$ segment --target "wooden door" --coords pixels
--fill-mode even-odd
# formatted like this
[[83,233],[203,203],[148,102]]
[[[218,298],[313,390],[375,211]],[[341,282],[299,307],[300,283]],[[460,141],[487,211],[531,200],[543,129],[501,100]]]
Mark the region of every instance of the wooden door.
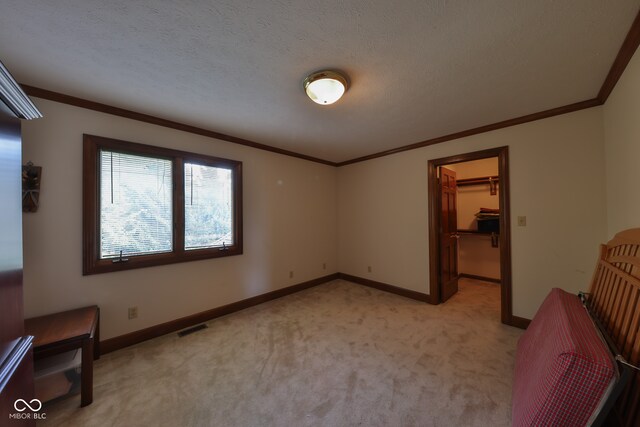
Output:
[[440,291],[442,302],[446,301],[458,291],[458,245],[457,222],[457,207],[456,198],[457,194],[456,181],[456,172],[440,166],[440,179],[439,179],[440,191]]

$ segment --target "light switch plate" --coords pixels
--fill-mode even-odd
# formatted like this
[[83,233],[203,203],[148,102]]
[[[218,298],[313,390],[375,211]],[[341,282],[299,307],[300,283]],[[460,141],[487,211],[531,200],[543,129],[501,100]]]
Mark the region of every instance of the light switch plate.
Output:
[[526,220],[526,216],[517,216],[518,226],[522,226],[523,227],[527,225]]

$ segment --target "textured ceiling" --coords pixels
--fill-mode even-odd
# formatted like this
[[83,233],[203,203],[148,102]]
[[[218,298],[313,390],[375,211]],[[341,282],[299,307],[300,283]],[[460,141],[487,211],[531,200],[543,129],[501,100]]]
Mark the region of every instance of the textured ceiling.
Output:
[[[0,58],[21,83],[177,121],[332,161],[345,160],[596,97],[640,6],[639,0],[487,0],[483,1],[453,0],[390,1],[386,0],[336,0],[310,2],[289,0],[149,1],[60,0],[56,1],[0,0]],[[319,106],[307,99],[302,88],[302,79],[311,72],[325,68],[343,70],[352,83],[343,99],[333,106]]]

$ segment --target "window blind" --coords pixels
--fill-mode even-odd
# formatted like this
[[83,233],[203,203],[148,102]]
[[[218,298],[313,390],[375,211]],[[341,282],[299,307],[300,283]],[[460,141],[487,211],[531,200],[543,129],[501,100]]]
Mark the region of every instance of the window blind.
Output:
[[232,219],[233,215],[232,173],[230,169],[208,166],[185,162],[185,249],[189,250],[214,247],[231,246],[234,242]]
[[152,254],[172,251],[173,245],[172,182],[172,160],[121,153],[102,149],[99,154],[100,164],[100,258],[109,258],[130,255]]

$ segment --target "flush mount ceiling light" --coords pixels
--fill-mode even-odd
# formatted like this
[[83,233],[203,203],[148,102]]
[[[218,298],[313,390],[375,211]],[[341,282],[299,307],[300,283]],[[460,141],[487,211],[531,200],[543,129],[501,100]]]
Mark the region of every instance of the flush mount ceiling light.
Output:
[[324,105],[332,104],[339,100],[347,89],[347,82],[346,78],[337,72],[329,71],[319,71],[308,76],[304,81],[303,86],[309,98],[313,101],[319,104]]

